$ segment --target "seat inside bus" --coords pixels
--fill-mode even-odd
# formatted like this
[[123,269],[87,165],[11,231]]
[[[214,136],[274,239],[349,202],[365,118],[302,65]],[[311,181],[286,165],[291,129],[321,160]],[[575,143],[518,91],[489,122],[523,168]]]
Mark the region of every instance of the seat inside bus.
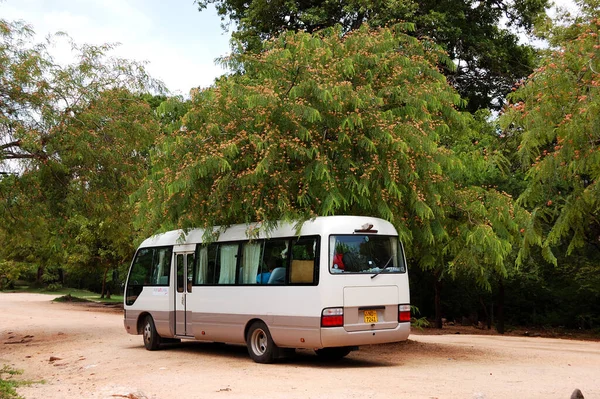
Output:
[[268,281],[268,284],[284,284],[285,282],[286,268],[284,267],[278,267],[272,270],[270,277]]

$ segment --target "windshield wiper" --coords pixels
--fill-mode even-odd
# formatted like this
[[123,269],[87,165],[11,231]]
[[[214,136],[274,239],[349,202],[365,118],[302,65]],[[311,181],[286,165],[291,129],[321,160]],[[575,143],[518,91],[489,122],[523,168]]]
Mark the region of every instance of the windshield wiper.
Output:
[[373,275],[372,274],[371,279],[375,278],[376,277],[380,274],[388,267],[394,256],[395,255],[392,255],[383,267],[383,268]]

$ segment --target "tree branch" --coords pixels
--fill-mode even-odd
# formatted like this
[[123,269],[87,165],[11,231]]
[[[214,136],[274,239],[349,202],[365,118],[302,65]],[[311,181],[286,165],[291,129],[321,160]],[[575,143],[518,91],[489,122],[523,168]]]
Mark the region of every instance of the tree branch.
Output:
[[3,150],[12,147],[20,147],[21,143],[21,140],[15,140],[15,141],[7,143],[3,145],[0,145],[0,150]]

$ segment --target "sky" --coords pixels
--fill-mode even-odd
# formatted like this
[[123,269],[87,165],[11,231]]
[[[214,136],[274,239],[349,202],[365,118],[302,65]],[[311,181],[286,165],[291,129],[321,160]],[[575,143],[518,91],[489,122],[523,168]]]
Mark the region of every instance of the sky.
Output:
[[[199,12],[193,0],[0,0],[0,17],[9,20],[22,20],[31,25],[37,34],[37,40],[41,41],[50,33],[61,31],[70,35],[76,43],[84,44],[120,43],[113,55],[138,61],[148,61],[147,69],[152,77],[162,80],[173,94],[188,95],[191,88],[211,86],[215,78],[227,72],[215,63],[215,59],[228,54],[230,34],[221,28],[221,21],[213,7]],[[59,62],[68,62],[71,53],[65,42],[53,50],[53,54]],[[573,0],[555,0],[561,6],[573,7]]]
[[[176,94],[188,95],[191,88],[211,86],[215,78],[226,72],[214,60],[229,53],[230,32],[223,32],[220,19],[213,7],[200,12],[192,0],[0,0],[0,18],[8,20],[22,20],[31,25],[35,32],[37,41],[43,41],[46,35],[59,31],[67,33],[76,43],[86,44],[120,43],[112,55],[133,60],[148,62],[146,69],[152,77],[162,80],[170,91]],[[58,61],[68,61],[70,56],[69,46],[64,42],[51,51]]]

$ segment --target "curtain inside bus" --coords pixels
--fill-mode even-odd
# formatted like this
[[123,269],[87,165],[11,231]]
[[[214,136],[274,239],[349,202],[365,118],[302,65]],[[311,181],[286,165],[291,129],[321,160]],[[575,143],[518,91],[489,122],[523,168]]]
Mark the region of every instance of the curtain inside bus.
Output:
[[238,244],[232,245],[222,245],[220,249],[220,269],[219,280],[218,284],[235,284],[236,257],[238,252]]
[[261,245],[257,243],[245,243],[243,250],[243,264],[241,284],[256,284],[257,277],[259,265],[261,254]]

